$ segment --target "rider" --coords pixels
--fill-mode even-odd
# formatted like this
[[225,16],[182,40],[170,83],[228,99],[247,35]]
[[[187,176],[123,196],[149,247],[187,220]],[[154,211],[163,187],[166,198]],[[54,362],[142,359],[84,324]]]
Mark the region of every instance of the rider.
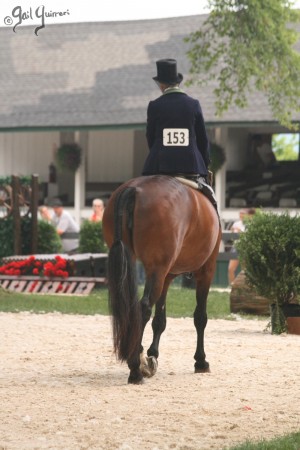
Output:
[[149,103],[147,113],[147,127],[146,136],[150,151],[144,165],[142,175],[162,174],[176,176],[181,176],[196,181],[199,189],[209,198],[217,209],[216,201],[213,190],[208,184],[208,166],[210,162],[209,144],[201,108],[199,101],[187,95],[179,86],[183,79],[183,75],[177,72],[177,63],[175,59],[161,59],[156,62],[157,68],[157,76],[153,77],[163,95]]

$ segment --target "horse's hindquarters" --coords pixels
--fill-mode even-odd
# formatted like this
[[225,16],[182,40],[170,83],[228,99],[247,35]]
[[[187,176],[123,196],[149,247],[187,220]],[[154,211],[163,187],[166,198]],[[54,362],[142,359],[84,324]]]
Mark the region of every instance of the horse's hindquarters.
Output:
[[[115,351],[121,360],[126,360],[130,370],[128,381],[135,384],[143,382],[143,374],[140,367],[140,352],[144,327],[150,319],[153,305],[155,305],[155,315],[153,319],[153,341],[147,352],[149,357],[158,357],[158,348],[160,336],[166,325],[166,311],[165,304],[168,288],[175,274],[186,272],[194,272],[197,277],[197,304],[196,327],[198,335],[195,357],[197,369],[204,369],[206,364],[203,346],[203,335],[206,322],[206,300],[218,251],[219,221],[217,215],[208,200],[200,193],[167,176],[150,176],[137,178],[121,186],[112,196],[105,210],[103,221],[103,229],[106,242],[110,248],[108,281],[112,314]],[[146,281],[142,299],[138,302],[134,273],[131,266],[136,256],[143,263],[146,274]],[[200,278],[203,282],[200,289],[198,285]]]

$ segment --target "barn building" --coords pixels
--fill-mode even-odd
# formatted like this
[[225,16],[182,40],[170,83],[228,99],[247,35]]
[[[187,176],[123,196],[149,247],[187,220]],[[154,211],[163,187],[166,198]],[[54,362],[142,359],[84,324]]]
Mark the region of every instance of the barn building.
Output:
[[[216,175],[215,186],[221,217],[224,222],[236,219],[240,208],[246,206],[260,206],[278,211],[288,208],[295,214],[300,206],[299,148],[297,161],[282,161],[271,168],[255,165],[251,159],[255,142],[260,136],[272,143],[272,136],[289,132],[275,121],[265,98],[256,92],[249,94],[249,106],[243,110],[232,106],[221,118],[215,115],[213,86],[200,87],[195,85],[186,88],[184,82],[189,76],[189,61],[186,54],[189,47],[183,38],[200,28],[206,15],[174,18],[118,22],[79,23],[47,25],[35,36],[35,26],[18,26],[14,33],[11,27],[0,27],[0,178],[13,174],[28,175],[39,173],[40,186],[40,203],[45,203],[50,197],[59,196],[79,220],[90,214],[92,198],[98,197],[107,198],[113,189],[126,180],[139,175],[148,151],[145,135],[147,103],[158,96],[159,92],[152,78],[156,73],[155,60],[168,57],[177,58],[178,69],[184,76],[182,87],[191,95],[199,99],[202,107],[210,140],[224,148],[226,161]],[[58,172],[55,183],[49,181],[49,168],[53,164],[56,149],[64,142],[77,142],[83,150],[82,164],[76,173]]]

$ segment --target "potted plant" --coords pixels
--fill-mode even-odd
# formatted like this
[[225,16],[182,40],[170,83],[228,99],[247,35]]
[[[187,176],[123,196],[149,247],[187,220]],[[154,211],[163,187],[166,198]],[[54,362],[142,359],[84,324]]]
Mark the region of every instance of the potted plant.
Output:
[[287,213],[279,215],[258,211],[247,224],[247,229],[240,237],[236,245],[241,263],[245,273],[246,281],[259,295],[270,300],[272,334],[278,334],[287,331],[288,317],[298,315],[300,316],[300,306],[299,302],[300,288],[300,216],[291,216]]
[[210,152],[211,162],[209,168],[214,174],[216,174],[218,170],[222,167],[226,160],[226,157],[224,149],[219,145],[215,143],[210,142]]
[[81,157],[82,151],[80,146],[76,143],[65,143],[60,146],[56,151],[55,157],[56,163],[58,167],[61,171],[68,170],[74,173],[78,169],[81,163]]

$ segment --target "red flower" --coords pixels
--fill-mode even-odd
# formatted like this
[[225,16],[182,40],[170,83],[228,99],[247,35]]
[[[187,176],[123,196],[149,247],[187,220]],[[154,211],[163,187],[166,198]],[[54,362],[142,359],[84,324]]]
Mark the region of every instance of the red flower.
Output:
[[33,255],[24,260],[10,262],[0,267],[0,274],[11,275],[31,275],[29,274],[38,275],[43,275],[49,277],[60,277],[65,278],[69,276],[68,267],[71,271],[72,264],[60,256],[58,255],[54,257],[55,262],[50,261],[43,263],[37,260]]
[[57,271],[56,269],[55,276],[59,277],[63,277],[64,278],[68,277],[68,273],[69,272],[65,271],[58,269]]

